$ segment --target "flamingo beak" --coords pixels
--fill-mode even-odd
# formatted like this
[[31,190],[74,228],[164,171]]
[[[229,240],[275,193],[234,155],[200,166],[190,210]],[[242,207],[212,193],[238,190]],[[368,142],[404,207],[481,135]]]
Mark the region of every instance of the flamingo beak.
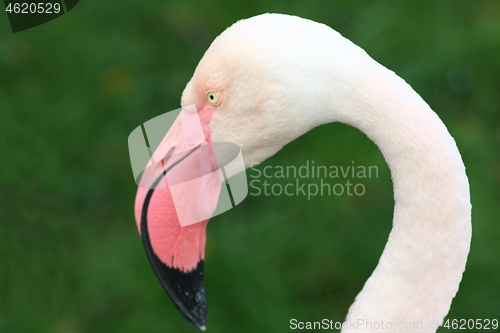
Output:
[[[204,255],[206,232],[206,225],[216,207],[221,186],[213,172],[213,164],[211,156],[210,142],[206,139],[195,106],[184,108],[172,116],[172,112],[157,117],[145,123],[134,131],[129,138],[130,155],[135,178],[139,186],[136,198],[135,209],[136,221],[148,259],[160,283],[187,322],[200,330],[204,330],[208,314],[203,277]],[[170,128],[166,136],[162,131],[166,128]]]
[[[133,156],[146,157],[136,164],[138,188],[135,206],[136,219],[147,256],[156,275],[162,286],[187,322],[200,330],[204,330],[208,314],[203,278],[204,256],[206,236],[206,226],[210,218],[232,208],[243,200],[248,192],[244,163],[240,148],[235,144],[224,142],[212,143],[203,128],[209,121],[202,115],[200,120],[195,109],[183,110],[178,115],[166,135],[159,135],[150,129],[170,127],[150,121],[133,132],[129,138],[129,147],[146,147],[140,139],[150,143],[147,147],[149,154],[131,152],[132,165],[134,170]],[[168,113],[158,119],[167,119]],[[146,164],[146,168],[142,170],[141,166]]]
[[[183,161],[181,159],[179,162],[171,165],[165,169],[163,173],[159,175],[152,187],[145,196],[142,208],[140,224],[141,236],[146,253],[152,267],[156,275],[162,286],[186,321],[194,327],[204,331],[208,313],[203,277],[204,271],[204,259],[199,260],[198,264],[192,269],[186,272],[179,268],[171,267],[159,258],[152,246],[150,236],[148,224],[148,214],[150,207],[151,200],[155,191],[155,187],[159,184],[163,177],[179,164]],[[186,157],[191,154],[199,148],[199,146],[190,151]],[[204,228],[200,231],[204,233]]]

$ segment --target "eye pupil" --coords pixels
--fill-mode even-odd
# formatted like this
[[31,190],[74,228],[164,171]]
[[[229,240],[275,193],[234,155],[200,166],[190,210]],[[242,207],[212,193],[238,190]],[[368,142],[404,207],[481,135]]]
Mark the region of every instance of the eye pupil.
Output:
[[211,104],[215,106],[216,106],[219,104],[220,100],[220,93],[216,91],[208,91],[206,94],[206,100]]

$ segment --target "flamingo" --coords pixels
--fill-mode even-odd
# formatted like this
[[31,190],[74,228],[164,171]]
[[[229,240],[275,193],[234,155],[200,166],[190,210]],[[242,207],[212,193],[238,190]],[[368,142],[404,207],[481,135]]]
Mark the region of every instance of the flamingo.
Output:
[[[407,332],[434,332],[438,328],[427,324],[434,321],[441,325],[459,288],[470,247],[471,233],[471,207],[468,181],[462,159],[454,140],[441,120],[418,94],[401,78],[374,60],[362,49],[327,26],[307,19],[279,14],[264,14],[236,22],[216,38],[205,53],[182,94],[181,106],[195,105],[203,133],[202,138],[190,138],[191,128],[181,114],[155,152],[166,161],[173,153],[185,150],[202,141],[209,147],[206,159],[214,171],[222,153],[216,154],[210,147],[210,142],[231,142],[241,147],[246,169],[262,162],[276,153],[285,145],[318,125],[333,122],[341,122],[355,127],[367,135],[380,149],[391,171],[395,203],[392,228],[379,262],[348,310],[346,323],[360,319],[372,322],[390,322],[392,326],[372,330],[379,332],[397,332],[396,323],[421,322],[423,327],[403,330]],[[169,188],[157,189],[153,188],[138,188],[135,205],[135,218],[149,259],[162,285],[184,318],[195,327],[205,331],[207,311],[203,274],[206,220],[185,226],[180,225]],[[195,197],[212,211],[220,189],[220,182],[205,179],[202,187],[186,189],[185,201]],[[342,332],[372,332],[371,327],[352,327],[342,326]],[[179,168],[175,164],[161,170],[166,173]]]

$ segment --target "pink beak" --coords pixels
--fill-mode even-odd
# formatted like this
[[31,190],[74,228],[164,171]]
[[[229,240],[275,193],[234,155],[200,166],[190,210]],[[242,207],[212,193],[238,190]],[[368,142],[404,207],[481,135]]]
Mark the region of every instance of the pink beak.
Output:
[[185,319],[196,328],[204,330],[208,313],[203,278],[204,255],[206,236],[206,226],[211,215],[216,208],[221,185],[214,173],[215,165],[210,144],[210,134],[208,130],[208,123],[211,117],[202,117],[201,123],[195,110],[182,110],[165,137],[158,146],[142,175],[135,203],[135,213],[137,225],[149,260],[161,284]]

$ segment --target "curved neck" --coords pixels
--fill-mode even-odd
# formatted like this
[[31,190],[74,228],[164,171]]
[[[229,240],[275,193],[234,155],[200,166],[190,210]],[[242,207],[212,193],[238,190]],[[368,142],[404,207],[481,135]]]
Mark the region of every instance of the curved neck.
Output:
[[[461,280],[469,250],[471,236],[469,187],[463,163],[455,142],[440,119],[410,86],[400,78],[372,60],[369,68],[358,75],[355,84],[344,92],[349,95],[349,105],[343,105],[342,114],[337,113],[335,118],[360,129],[380,148],[390,168],[393,181],[395,203],[393,225],[387,244],[376,268],[349,310],[347,321],[366,320],[374,322],[421,322],[423,327],[417,332],[434,332],[448,312]],[[348,326],[342,332],[352,331]],[[362,327],[354,332],[363,332]]]

